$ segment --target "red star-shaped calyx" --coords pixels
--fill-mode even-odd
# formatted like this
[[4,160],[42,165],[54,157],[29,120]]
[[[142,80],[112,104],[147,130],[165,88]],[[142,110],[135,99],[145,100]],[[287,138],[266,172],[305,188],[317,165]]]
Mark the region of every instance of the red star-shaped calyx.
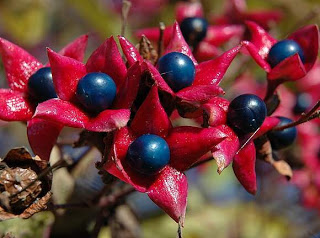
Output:
[[[206,153],[225,138],[226,135],[216,128],[198,128],[189,126],[185,126],[173,128],[167,115],[159,100],[158,89],[154,84],[147,97],[138,110],[132,121],[131,125],[120,129],[115,132],[114,139],[105,168],[110,173],[122,180],[130,184],[137,190],[141,192],[147,193],[152,200],[172,217],[175,221],[183,224],[185,213],[187,198],[187,179],[183,172],[199,161],[199,158]],[[129,146],[135,139],[144,134],[154,134],[160,136],[165,139],[170,149],[170,162],[158,174],[148,176],[141,174],[130,167],[126,159],[127,153]]]
[[[29,91],[27,86],[30,76],[36,72],[40,68],[49,66],[49,64],[43,65],[34,57],[20,47],[4,39],[0,38],[0,52],[6,73],[6,78],[10,89],[0,89],[0,119],[6,121],[28,121],[28,136],[29,142],[35,153],[39,155],[43,159],[48,159],[53,144],[61,129],[61,126],[55,123],[39,119],[32,119],[38,102],[33,97]],[[88,38],[88,35],[83,35],[73,41],[62,49],[59,53],[79,61],[83,60]],[[33,140],[33,137],[39,137],[41,133],[44,136],[38,141]],[[47,128],[44,133],[43,128]]]
[[[6,73],[6,78],[10,89],[0,89],[0,119],[6,121],[27,121],[31,119],[37,104],[28,91],[27,83],[31,75],[41,68],[45,66],[29,53],[20,47],[0,37],[0,52]],[[60,51],[61,54],[74,58],[78,60],[83,60],[85,50],[87,43],[88,35],[83,35],[69,44]]]
[[244,137],[239,137],[227,124],[227,114],[229,103],[226,99],[216,97],[210,100],[206,104],[202,104],[202,108],[207,115],[207,122],[208,126],[217,128],[227,135],[227,138],[214,147],[211,151],[214,158],[218,166],[218,173],[220,173],[232,163],[233,169],[236,176],[239,181],[248,192],[255,195],[257,189],[255,167],[256,155],[256,151],[253,139],[257,138],[264,134],[279,124],[279,119],[275,117],[267,117],[258,131],[250,141],[243,148],[239,147],[248,139],[248,135]]
[[218,86],[231,63],[239,52],[242,46],[239,45],[227,51],[215,59],[199,63],[195,59],[188,45],[183,38],[181,31],[177,22],[173,26],[170,40],[164,51],[164,55],[171,52],[179,52],[188,56],[194,63],[196,72],[195,75],[195,79],[191,86],[182,89],[176,92],[172,90],[163,78],[155,66],[148,61],[143,59],[137,50],[128,40],[123,37],[119,37],[120,44],[128,61],[129,65],[131,65],[138,61],[141,62],[142,68],[144,72],[148,72],[158,87],[160,91],[162,91],[181,101],[195,102],[200,103],[205,102],[213,97],[223,93],[223,90]]
[[[134,64],[127,70],[114,39],[110,37],[91,54],[86,64],[74,59],[58,54],[48,48],[48,56],[50,61],[54,84],[58,98],[48,100],[38,105],[34,117],[36,119],[42,119],[60,125],[61,127],[66,126],[77,128],[83,128],[89,131],[100,132],[108,132],[117,129],[126,125],[130,117],[130,107],[136,95],[139,86],[139,82],[141,75],[139,63]],[[80,105],[75,96],[78,81],[89,72],[102,72],[107,74],[113,79],[117,87],[116,97],[111,107],[95,115],[86,111]],[[37,145],[42,139],[42,134],[33,133],[32,140],[32,144]],[[38,127],[36,124],[32,127]]]
[[[232,39],[236,38],[240,39],[242,36],[244,31],[244,27],[240,25],[232,25],[209,25],[206,36],[197,46],[194,50],[193,54],[198,61],[203,61],[211,59],[218,56],[222,54],[222,50],[218,48],[220,46]],[[178,24],[180,24],[185,18],[192,17],[204,17],[204,13],[202,8],[202,4],[198,1],[193,1],[189,2],[177,2],[175,13]],[[150,40],[155,42],[159,40],[160,34],[159,28],[155,27],[153,28],[149,28],[143,29],[136,31],[136,36],[140,38],[143,34]],[[165,28],[164,33],[164,45],[165,47],[169,44],[172,33],[172,28],[175,27],[171,25]]]
[[261,27],[254,22],[248,21],[246,23],[251,35],[251,40],[243,42],[246,47],[253,58],[267,73],[267,79],[270,81],[278,81],[280,82],[297,80],[305,76],[311,69],[316,62],[319,46],[319,31],[317,25],[310,25],[302,28],[296,31],[287,37],[287,39],[293,40],[298,43],[304,52],[305,60],[304,64],[297,53],[285,59],[274,67],[272,68],[266,59],[272,46],[278,42]]
[[270,23],[279,22],[282,18],[282,12],[278,10],[256,10],[248,11],[247,9],[246,0],[227,0],[226,3],[225,13],[221,16],[216,17],[212,17],[212,21],[220,25],[233,24],[243,24],[247,20],[255,22],[260,25],[265,29],[269,29]]

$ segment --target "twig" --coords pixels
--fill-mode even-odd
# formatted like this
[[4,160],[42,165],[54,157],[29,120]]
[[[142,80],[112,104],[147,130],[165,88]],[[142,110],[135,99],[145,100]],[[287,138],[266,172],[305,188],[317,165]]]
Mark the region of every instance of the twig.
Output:
[[[107,220],[110,215],[110,213],[113,213],[114,209],[122,200],[125,196],[134,191],[136,190],[131,186],[125,185],[127,186],[122,187],[119,191],[114,194],[111,194],[107,196],[103,197],[101,197],[98,203],[98,205],[101,209],[99,213],[96,218],[96,222],[92,232],[91,234],[91,238],[95,238],[99,236],[98,235],[101,229],[104,224],[104,221]],[[105,186],[104,190],[107,191],[107,189]]]
[[180,222],[178,224],[177,237],[178,238],[183,238],[182,234],[182,230]]
[[320,106],[320,99],[307,114],[301,116],[301,119],[303,117],[308,118],[312,116],[318,109]]
[[122,21],[121,30],[121,36],[124,36],[125,35],[125,31],[127,24],[128,15],[131,7],[131,2],[127,0],[123,0],[122,11],[121,17]]
[[91,233],[90,238],[97,238],[99,235],[100,231],[104,224],[105,219],[106,221],[107,216],[106,212],[107,212],[106,208],[102,209],[101,209],[98,214],[96,218],[96,221],[93,229]]
[[320,117],[320,110],[318,110],[320,106],[320,99],[315,105],[308,113],[304,114],[302,114],[300,118],[298,120],[288,124],[282,126],[276,127],[272,130],[276,131],[280,131],[289,128],[294,127],[298,125],[314,119]]
[[135,191],[135,189],[131,186],[125,186],[119,191],[114,193],[107,196],[101,197],[101,198],[98,204],[99,207],[109,207],[115,205],[119,200],[120,199]]
[[110,192],[111,189],[114,184],[114,181],[113,181],[110,183],[105,185],[99,192],[92,200],[92,203],[100,202],[98,201],[109,192]]
[[[135,191],[134,187],[127,185],[129,186],[125,186],[121,189],[116,192],[113,193],[105,196],[102,196],[97,202],[97,197],[96,197],[91,200],[87,202],[63,204],[53,204],[50,209],[56,209],[75,208],[79,208],[98,207],[103,208],[115,206],[120,200],[129,194]],[[101,189],[104,190],[105,188]]]
[[83,203],[76,203],[60,204],[53,204],[51,207],[52,210],[60,209],[73,208],[87,208],[91,206],[87,203],[81,202]]

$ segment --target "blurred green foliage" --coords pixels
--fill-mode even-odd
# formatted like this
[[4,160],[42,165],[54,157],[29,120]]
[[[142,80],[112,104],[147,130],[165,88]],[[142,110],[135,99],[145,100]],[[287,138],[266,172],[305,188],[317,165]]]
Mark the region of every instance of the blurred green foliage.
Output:
[[25,1],[27,0],[20,0],[12,1],[8,0],[0,1],[0,17],[1,25],[5,33],[10,34],[13,39],[23,45],[33,45],[38,43],[44,39],[46,34],[48,33],[48,29],[50,18],[48,9],[45,6],[45,1],[39,0]]
[[43,237],[44,234],[48,228],[48,226],[52,224],[54,220],[54,215],[50,212],[43,212],[41,213],[35,214],[35,215],[28,219],[14,219],[0,222],[0,237],[8,233],[11,233],[18,238],[38,238]]

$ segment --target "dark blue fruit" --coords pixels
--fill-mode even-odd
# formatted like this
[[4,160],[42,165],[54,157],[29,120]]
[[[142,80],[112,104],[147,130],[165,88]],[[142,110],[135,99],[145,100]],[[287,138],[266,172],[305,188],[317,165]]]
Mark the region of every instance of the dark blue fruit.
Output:
[[190,18],[186,18],[181,22],[180,27],[182,33],[184,37],[184,38],[188,44],[193,45],[198,43],[205,38],[206,34],[207,34],[208,24],[207,20],[203,18],[197,17],[188,17]]
[[79,80],[76,92],[77,97],[79,101],[87,111],[94,113],[98,113],[110,107],[112,104],[116,95],[116,85],[111,77],[106,74],[102,73],[95,72],[93,73],[89,73]]
[[300,114],[304,112],[309,108],[310,108],[312,102],[312,98],[311,98],[310,94],[306,93],[301,93],[296,96],[296,103],[293,109],[293,112],[296,114]]
[[304,63],[305,61],[304,53],[302,49],[298,43],[292,40],[282,40],[284,41],[280,41],[273,45],[269,52],[267,59],[267,60],[272,68],[274,67],[282,61],[287,58],[297,53],[298,53],[302,62]]
[[237,97],[230,103],[227,114],[227,121],[231,128],[235,130],[237,133],[244,134],[250,133],[255,131],[261,126],[265,119],[267,115],[267,109],[265,104],[263,100],[257,96],[252,94],[244,94]]
[[[268,137],[270,141],[272,148],[272,149],[277,150],[285,148],[292,144],[294,142],[297,135],[297,131],[296,127],[292,127],[279,131],[272,131],[267,134]],[[292,122],[292,120],[288,118],[284,117],[277,117],[280,119],[280,123],[276,126],[283,126]]]
[[53,82],[52,77],[51,68],[49,67],[45,67],[40,69],[31,76],[28,81],[28,90],[29,92],[37,101],[42,102],[52,98],[57,98],[57,95],[55,91]]
[[186,55],[182,53],[176,52],[171,52],[161,57],[158,62],[158,69],[161,75],[172,89],[175,91],[178,91],[184,88],[189,86],[193,83],[195,76],[195,67],[191,59]]
[[139,137],[134,141],[130,145],[127,154],[127,160],[130,166],[137,171],[143,174],[152,175],[157,173],[169,163],[170,157],[170,152],[169,147],[166,141],[162,138],[156,135],[150,134],[146,134]]

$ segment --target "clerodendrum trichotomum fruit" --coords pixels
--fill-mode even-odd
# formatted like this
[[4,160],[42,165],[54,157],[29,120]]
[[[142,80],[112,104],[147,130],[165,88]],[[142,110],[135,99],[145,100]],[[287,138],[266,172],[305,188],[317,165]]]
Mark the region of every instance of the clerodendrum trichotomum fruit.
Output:
[[169,147],[166,141],[162,138],[156,135],[150,134],[146,134],[139,137],[130,144],[127,154],[127,160],[129,165],[134,169],[140,173],[150,175],[155,174],[158,172],[168,164],[170,159],[170,152]]
[[52,77],[51,68],[49,67],[43,67],[45,68],[41,68],[30,77],[28,81],[28,90],[31,95],[37,100],[40,102],[42,102],[52,98],[56,98],[57,96],[56,92],[55,91],[53,82]]
[[158,62],[158,69],[161,75],[168,84],[174,91],[178,91],[184,88],[189,86],[193,83],[195,76],[195,67],[191,59],[186,55],[182,53],[176,52],[171,52],[161,57]]
[[[285,148],[291,145],[295,140],[297,135],[297,131],[296,127],[292,127],[279,131],[272,131],[267,134],[268,137],[270,141],[272,148],[272,149],[277,150]],[[292,120],[288,118],[284,117],[278,117],[280,120],[278,126],[283,126],[292,122]]]
[[76,93],[77,98],[84,108],[90,112],[94,113],[98,113],[110,107],[112,104],[116,95],[116,85],[111,77],[106,74],[102,73],[95,72],[93,73],[89,73],[79,80]]
[[227,121],[231,128],[233,128],[237,133],[244,134],[250,133],[255,131],[261,126],[265,119],[267,115],[267,111],[266,106],[263,100],[257,96],[252,94],[244,94],[237,97],[230,103],[227,114]]
[[282,40],[284,41],[280,41],[273,45],[269,52],[267,59],[271,67],[274,67],[282,61],[287,58],[297,53],[298,53],[302,62],[306,61],[305,60],[304,53],[302,49],[298,43],[292,40]]

